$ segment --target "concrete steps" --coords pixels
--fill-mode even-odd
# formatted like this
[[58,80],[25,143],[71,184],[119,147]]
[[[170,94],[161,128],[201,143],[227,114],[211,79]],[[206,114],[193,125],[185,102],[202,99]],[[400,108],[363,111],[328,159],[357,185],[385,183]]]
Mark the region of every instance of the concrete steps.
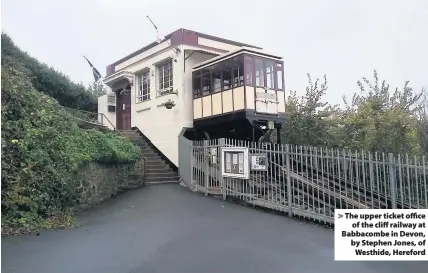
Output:
[[178,173],[173,170],[162,157],[162,155],[142,136],[136,131],[132,130],[120,130],[121,135],[131,140],[135,144],[140,147],[142,153],[146,160],[145,163],[145,171],[146,169],[145,178],[145,184],[179,183],[179,178]]

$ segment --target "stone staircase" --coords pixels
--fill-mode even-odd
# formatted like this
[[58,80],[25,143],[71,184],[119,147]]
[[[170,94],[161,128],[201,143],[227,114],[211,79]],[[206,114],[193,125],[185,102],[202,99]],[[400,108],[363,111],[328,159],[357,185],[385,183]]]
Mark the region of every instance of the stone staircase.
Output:
[[152,184],[175,183],[179,183],[179,177],[177,172],[168,164],[166,160],[160,152],[149,141],[136,130],[119,130],[120,134],[125,137],[129,139],[135,144],[140,147],[142,153],[145,158],[145,165],[146,163],[145,172],[145,180],[146,184]]

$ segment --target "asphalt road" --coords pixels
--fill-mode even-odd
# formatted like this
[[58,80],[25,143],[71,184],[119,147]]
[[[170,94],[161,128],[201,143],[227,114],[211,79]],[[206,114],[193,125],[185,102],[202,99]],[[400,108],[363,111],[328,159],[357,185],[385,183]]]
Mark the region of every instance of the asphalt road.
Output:
[[264,212],[193,193],[176,184],[150,186],[123,194],[81,214],[79,220],[81,227],[74,229],[41,232],[40,236],[34,235],[2,238],[2,272],[25,273],[190,273],[271,273],[354,273],[417,273],[428,272],[428,262],[335,262],[333,255],[333,231],[308,223]]

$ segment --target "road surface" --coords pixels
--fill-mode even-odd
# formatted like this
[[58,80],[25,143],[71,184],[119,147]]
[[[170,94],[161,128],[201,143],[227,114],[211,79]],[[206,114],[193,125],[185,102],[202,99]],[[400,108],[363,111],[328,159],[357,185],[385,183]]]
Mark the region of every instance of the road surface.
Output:
[[2,273],[170,273],[271,273],[354,273],[417,273],[428,272],[428,262],[335,262],[333,255],[333,231],[308,223],[234,204],[210,197],[205,197],[174,184],[149,186],[125,193],[81,214],[78,218],[81,227],[74,229],[46,231],[37,236],[33,235],[2,238]]

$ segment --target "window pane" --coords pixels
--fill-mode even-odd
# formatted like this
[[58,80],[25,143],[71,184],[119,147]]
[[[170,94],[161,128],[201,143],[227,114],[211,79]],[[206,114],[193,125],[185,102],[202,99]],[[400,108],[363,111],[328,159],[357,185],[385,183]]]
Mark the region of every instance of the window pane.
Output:
[[277,64],[276,71],[277,69],[277,79],[276,77],[277,83],[277,89],[279,90],[283,90],[284,86],[283,85],[283,68],[282,64]]
[[167,83],[168,87],[167,85],[168,89],[170,87],[172,87],[172,77],[173,79],[172,70],[172,62],[171,62],[167,64],[167,79],[168,85]]
[[193,94],[194,98],[197,98],[201,96],[201,92],[200,94],[201,88],[201,77],[199,76],[195,76],[193,79]]
[[221,69],[220,65],[214,65],[211,72],[212,74],[212,88],[213,92],[216,92],[221,91]]
[[149,72],[147,72],[143,74],[143,100],[149,100],[150,98],[150,76]]
[[138,87],[137,98],[137,102],[140,102],[145,101],[150,99],[150,73],[148,72],[144,72],[138,79]]
[[277,71],[277,89],[279,90],[283,90],[283,71]]
[[275,83],[274,78],[274,62],[270,61],[265,61],[266,73],[266,87],[269,89],[273,89],[275,88],[274,83]]
[[222,62],[221,66],[222,68],[222,90],[227,90],[231,88],[231,71],[230,60],[225,60],[227,61]]
[[243,73],[243,57],[242,55],[232,59],[233,75],[234,87],[244,86],[243,85],[244,80]]
[[158,72],[159,78],[158,77],[159,85],[159,90],[171,88],[173,87],[173,70],[172,63],[170,60],[169,62],[159,66]]
[[164,68],[165,67],[161,66],[159,68],[159,79],[160,79],[159,83],[162,83],[163,79],[164,72]]
[[142,96],[143,82],[142,75],[139,79],[139,84],[137,96],[139,97]]
[[248,86],[253,86],[253,76],[254,66],[253,59],[249,56],[245,56],[245,62],[244,60],[245,70],[245,85]]
[[163,66],[159,66],[158,73],[159,71],[159,89],[162,90],[164,85],[163,78],[164,68]]
[[255,61],[255,68],[256,76],[255,74],[256,82],[256,86],[259,87],[264,87],[264,67],[262,59],[258,58],[256,58]]
[[209,73],[204,73],[202,77],[202,87],[203,95],[208,95],[210,93],[211,87],[211,78]]

